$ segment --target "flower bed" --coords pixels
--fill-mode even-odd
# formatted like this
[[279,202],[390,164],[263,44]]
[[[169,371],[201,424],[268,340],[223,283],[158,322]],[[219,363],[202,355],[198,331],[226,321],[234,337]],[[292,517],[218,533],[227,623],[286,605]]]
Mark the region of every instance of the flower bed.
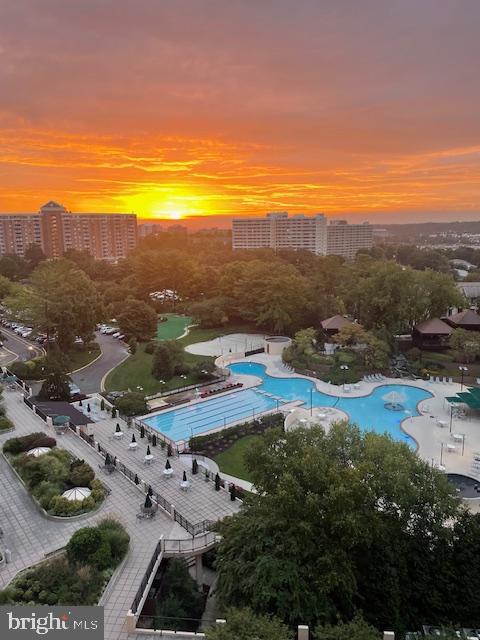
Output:
[[[73,457],[67,450],[55,448],[56,440],[39,431],[22,437],[9,439],[4,445],[3,450],[10,462],[21,478],[32,496],[48,514],[56,516],[76,516],[94,509],[104,500],[105,491],[101,482],[95,476],[93,469],[86,463]],[[74,487],[86,487],[91,489],[91,495],[81,501],[77,500],[70,501],[62,496],[63,492]],[[27,455],[26,451],[39,447],[49,447],[51,451],[38,457]]]
[[120,563],[128,550],[129,536],[121,524],[111,519],[106,519],[97,526],[79,529],[71,538],[64,553],[23,572],[0,594],[1,601],[16,604],[67,605],[93,605],[97,604],[105,587],[112,575],[114,570]]

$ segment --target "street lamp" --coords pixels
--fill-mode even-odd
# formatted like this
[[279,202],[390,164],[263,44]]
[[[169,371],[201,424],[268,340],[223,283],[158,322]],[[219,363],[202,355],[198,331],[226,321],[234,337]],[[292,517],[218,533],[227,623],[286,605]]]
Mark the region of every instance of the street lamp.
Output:
[[454,404],[450,403],[450,426],[449,431],[451,434],[452,430],[453,412],[453,405]]
[[441,445],[440,458],[440,464],[442,467],[443,463],[443,450],[444,444],[442,441]]
[[346,373],[349,369],[348,365],[344,364],[340,366],[340,369],[344,372],[343,375],[343,390],[345,390],[346,374]]
[[461,374],[461,391],[463,391],[463,388],[464,376],[468,372],[468,368],[463,366],[459,366],[458,369],[460,370]]
[[465,434],[462,434],[462,456],[464,455],[465,443]]

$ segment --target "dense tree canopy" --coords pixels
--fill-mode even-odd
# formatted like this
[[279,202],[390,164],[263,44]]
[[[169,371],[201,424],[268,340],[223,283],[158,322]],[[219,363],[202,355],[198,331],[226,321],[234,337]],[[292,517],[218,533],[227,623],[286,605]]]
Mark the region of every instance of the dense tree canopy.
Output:
[[117,315],[117,319],[120,330],[123,334],[129,338],[134,338],[140,341],[147,341],[154,337],[156,334],[158,320],[157,315],[153,308],[149,305],[139,300],[129,298],[122,303],[123,310]]
[[[288,623],[328,624],[351,619],[357,607],[362,610],[367,621],[378,629],[416,629],[426,619],[441,623],[453,620],[469,625],[480,624],[478,608],[465,604],[462,620],[458,618],[457,603],[472,602],[473,594],[480,586],[478,551],[480,539],[473,543],[479,524],[478,516],[462,515],[459,503],[445,477],[420,459],[406,445],[374,433],[363,434],[356,428],[339,423],[326,435],[320,427],[283,434],[271,432],[247,454],[247,464],[258,492],[249,498],[243,511],[218,525],[223,538],[218,551],[218,595],[221,601],[237,607],[249,606],[257,613],[273,613]],[[451,595],[450,578],[456,572],[460,548],[464,554],[458,595]],[[453,529],[447,525],[456,517],[460,523]]]
[[240,610],[236,609],[230,609],[225,612],[226,623],[222,624],[218,624],[205,630],[205,635],[207,640],[293,640],[294,634],[278,619],[260,615],[256,615],[249,609]]

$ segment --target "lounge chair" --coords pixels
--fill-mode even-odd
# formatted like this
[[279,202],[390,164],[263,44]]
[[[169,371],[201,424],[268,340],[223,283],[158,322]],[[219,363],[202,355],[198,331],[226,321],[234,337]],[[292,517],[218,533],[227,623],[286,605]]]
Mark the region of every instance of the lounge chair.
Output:
[[452,384],[453,383],[453,379],[454,378],[450,377],[448,379],[449,384]]
[[429,379],[428,382],[434,382],[434,379],[432,375],[429,375]]
[[444,376],[442,380],[442,382],[443,384],[447,384],[447,378]]

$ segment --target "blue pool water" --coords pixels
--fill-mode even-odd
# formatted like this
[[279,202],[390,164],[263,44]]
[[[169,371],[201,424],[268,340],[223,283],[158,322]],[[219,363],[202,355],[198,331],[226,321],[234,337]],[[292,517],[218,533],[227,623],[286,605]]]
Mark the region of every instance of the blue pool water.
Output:
[[[387,433],[397,440],[401,440],[413,445],[413,440],[400,429],[400,422],[411,415],[418,415],[417,406],[418,402],[432,396],[429,392],[419,388],[405,385],[383,385],[377,388],[369,395],[361,397],[343,398],[319,392],[312,381],[300,378],[277,378],[268,375],[264,366],[257,363],[243,362],[230,365],[231,373],[253,375],[263,380],[257,387],[206,400],[195,405],[163,412],[144,419],[146,424],[170,437],[173,441],[186,440],[193,435],[198,435],[210,430],[221,427],[235,421],[251,419],[262,412],[281,407],[284,403],[299,400],[303,402],[305,407],[335,407],[347,413],[351,422],[356,424],[364,430],[373,430],[380,433]],[[385,408],[383,396],[392,391],[397,391],[405,395],[404,411],[392,411]]]

